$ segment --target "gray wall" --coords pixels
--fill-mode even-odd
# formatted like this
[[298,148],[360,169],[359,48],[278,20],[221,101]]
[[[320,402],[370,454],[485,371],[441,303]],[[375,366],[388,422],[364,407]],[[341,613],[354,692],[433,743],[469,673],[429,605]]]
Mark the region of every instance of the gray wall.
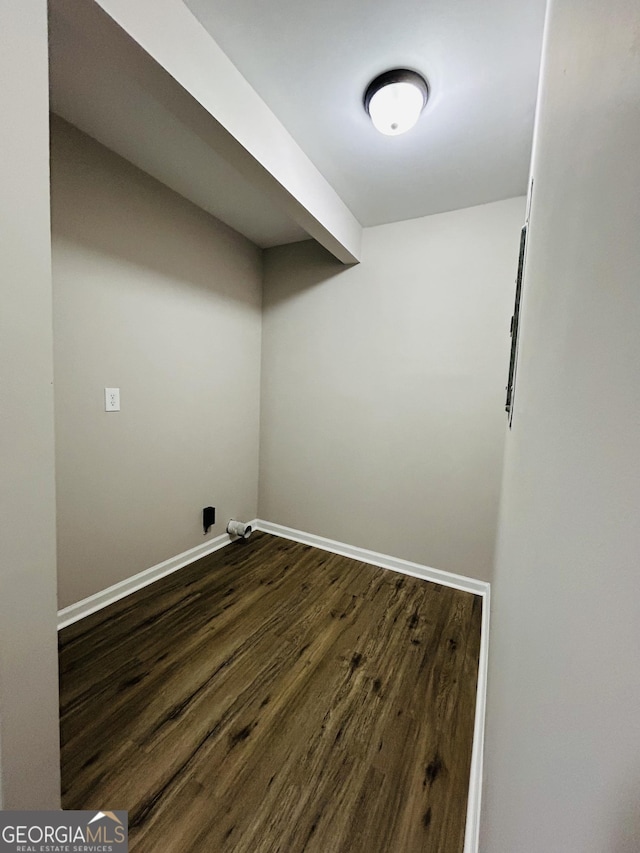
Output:
[[524,199],[519,198],[445,214],[365,229],[361,265],[345,269],[311,241],[266,251],[265,262],[259,515],[264,519],[473,577],[491,578],[505,428],[504,397],[519,234],[524,217]]
[[2,118],[2,156],[0,160],[0,281],[0,385],[3,391],[0,412],[1,459],[0,496],[1,535],[0,540],[0,808],[60,808],[55,573],[55,519],[52,330],[48,168],[48,135],[47,5],[43,0],[4,0],[0,5],[0,107]]
[[[63,607],[203,542],[201,508],[211,504],[217,508],[217,521],[208,538],[223,533],[229,517],[254,518],[257,510],[262,254],[251,243],[54,116],[52,120],[52,219],[55,351],[55,385],[59,568],[59,606]],[[121,388],[121,413],[104,413],[104,386]]]
[[551,0],[533,163],[534,183],[529,250],[524,288],[524,313],[513,431],[508,439],[493,604],[482,853],[636,853],[640,847],[640,320],[640,40],[640,5],[624,0]]

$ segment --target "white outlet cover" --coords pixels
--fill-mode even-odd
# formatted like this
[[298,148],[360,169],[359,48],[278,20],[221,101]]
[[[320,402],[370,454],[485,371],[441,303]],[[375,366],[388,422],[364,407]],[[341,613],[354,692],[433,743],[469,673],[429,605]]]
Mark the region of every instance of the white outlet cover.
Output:
[[120,411],[120,388],[105,388],[105,411],[108,412]]

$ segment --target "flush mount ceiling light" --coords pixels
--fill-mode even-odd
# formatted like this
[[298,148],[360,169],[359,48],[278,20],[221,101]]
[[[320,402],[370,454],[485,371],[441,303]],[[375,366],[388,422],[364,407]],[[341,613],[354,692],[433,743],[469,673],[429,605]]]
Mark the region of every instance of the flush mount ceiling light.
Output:
[[364,106],[377,130],[386,135],[398,135],[406,132],[415,125],[427,102],[429,91],[426,79],[416,72],[406,69],[394,69],[377,76],[367,87],[364,97]]

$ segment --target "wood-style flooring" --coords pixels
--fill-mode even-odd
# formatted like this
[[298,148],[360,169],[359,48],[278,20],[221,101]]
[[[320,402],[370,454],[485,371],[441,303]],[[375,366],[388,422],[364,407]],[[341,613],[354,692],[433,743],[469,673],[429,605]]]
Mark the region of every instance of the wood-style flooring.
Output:
[[246,541],[222,549],[60,632],[63,807],[67,809],[125,809],[129,811],[130,849],[136,853],[412,853],[461,853],[463,847],[481,624],[481,598],[259,532]]

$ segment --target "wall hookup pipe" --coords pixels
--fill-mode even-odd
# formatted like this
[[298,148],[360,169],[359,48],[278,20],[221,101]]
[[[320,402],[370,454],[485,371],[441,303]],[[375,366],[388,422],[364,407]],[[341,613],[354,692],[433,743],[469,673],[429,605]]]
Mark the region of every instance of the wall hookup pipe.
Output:
[[234,520],[230,520],[226,529],[228,534],[234,538],[248,539],[252,532],[252,526],[249,524]]

